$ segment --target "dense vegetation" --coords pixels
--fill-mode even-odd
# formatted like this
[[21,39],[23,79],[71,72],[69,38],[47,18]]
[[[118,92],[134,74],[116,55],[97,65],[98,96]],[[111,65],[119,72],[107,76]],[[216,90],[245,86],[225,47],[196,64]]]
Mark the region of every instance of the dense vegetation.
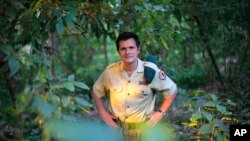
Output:
[[[120,31],[134,31],[140,35],[142,42],[142,48],[141,59],[150,54],[157,55],[159,62],[159,66],[178,84],[179,94],[168,115],[165,120],[171,124],[176,131],[176,140],[189,140],[193,138],[200,140],[229,140],[229,124],[236,124],[250,123],[250,102],[248,98],[250,94],[250,54],[249,49],[250,41],[249,37],[250,29],[250,3],[246,0],[209,0],[205,1],[199,0],[161,0],[157,1],[151,0],[105,0],[101,1],[95,0],[77,1],[65,0],[1,0],[0,11],[0,113],[0,140],[53,140],[71,140],[78,135],[86,131],[84,135],[88,135],[87,129],[91,123],[101,123],[96,115],[91,96],[91,88],[94,82],[106,65],[120,59],[116,52],[114,41]],[[105,127],[97,129],[109,129]],[[94,130],[101,133],[104,131]]]

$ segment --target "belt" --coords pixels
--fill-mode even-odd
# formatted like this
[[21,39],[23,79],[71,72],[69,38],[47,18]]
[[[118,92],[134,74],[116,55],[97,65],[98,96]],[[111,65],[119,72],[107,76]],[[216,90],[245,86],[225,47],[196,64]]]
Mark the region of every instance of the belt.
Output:
[[145,123],[144,122],[132,123],[123,122],[117,119],[118,120],[115,120],[118,125],[122,128],[127,129],[139,129],[144,127],[145,125]]

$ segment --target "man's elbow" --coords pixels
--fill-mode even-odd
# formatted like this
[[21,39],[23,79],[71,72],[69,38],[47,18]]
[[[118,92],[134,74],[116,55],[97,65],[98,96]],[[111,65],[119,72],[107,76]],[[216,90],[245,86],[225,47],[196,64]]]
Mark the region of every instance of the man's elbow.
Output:
[[177,95],[178,91],[177,85],[175,84],[176,85],[172,86],[172,90],[170,94],[171,96],[175,97]]
[[174,95],[177,95],[178,91],[178,88],[176,84],[175,86]]

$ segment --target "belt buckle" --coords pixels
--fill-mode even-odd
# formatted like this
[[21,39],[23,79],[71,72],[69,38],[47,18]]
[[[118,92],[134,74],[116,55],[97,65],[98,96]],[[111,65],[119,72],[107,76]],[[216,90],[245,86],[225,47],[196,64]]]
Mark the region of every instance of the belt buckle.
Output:
[[128,123],[129,127],[129,129],[136,129],[137,128],[136,123]]

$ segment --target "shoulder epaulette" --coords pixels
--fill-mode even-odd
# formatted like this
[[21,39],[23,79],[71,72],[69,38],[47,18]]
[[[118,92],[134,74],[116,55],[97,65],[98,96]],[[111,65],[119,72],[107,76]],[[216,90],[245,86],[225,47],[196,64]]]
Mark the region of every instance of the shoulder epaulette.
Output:
[[153,80],[157,70],[158,70],[158,66],[156,64],[157,62],[156,57],[153,56],[148,56],[146,59],[145,63],[144,61],[144,75],[147,83],[150,84]]
[[107,70],[108,69],[121,65],[121,61],[117,62],[115,62],[107,66]]

